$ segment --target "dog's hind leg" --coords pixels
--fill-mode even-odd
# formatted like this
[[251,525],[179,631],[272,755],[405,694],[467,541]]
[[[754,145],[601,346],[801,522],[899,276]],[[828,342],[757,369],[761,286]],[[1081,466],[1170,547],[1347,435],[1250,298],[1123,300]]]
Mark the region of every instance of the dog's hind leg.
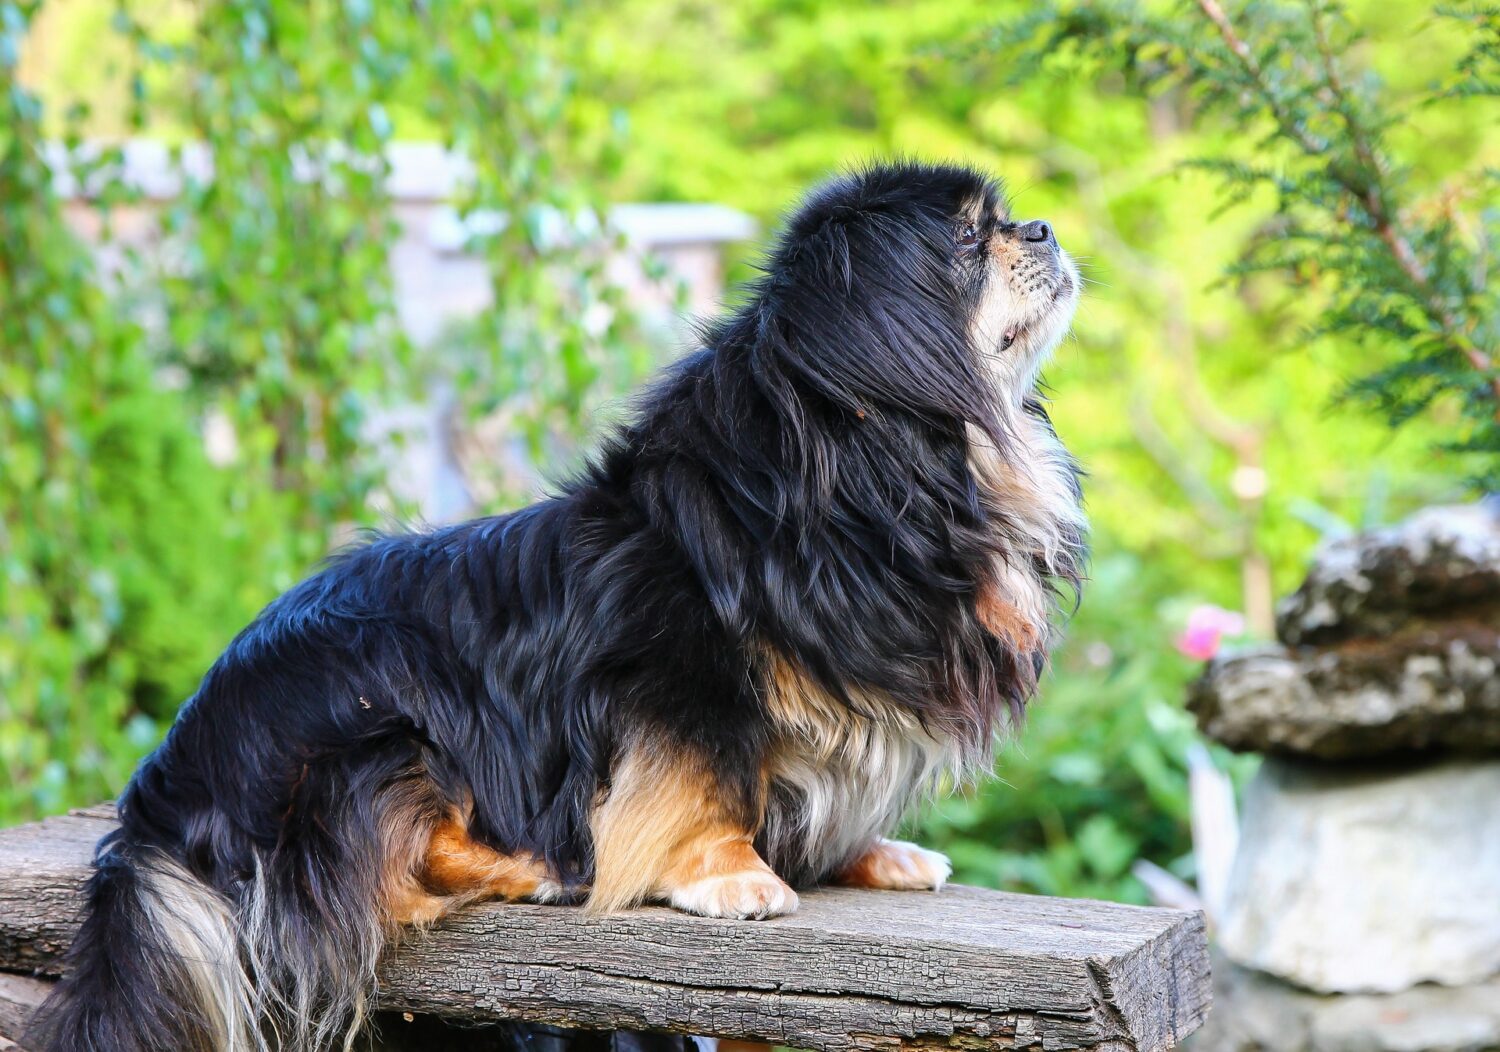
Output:
[[423,831],[413,830],[413,837],[425,837],[425,844],[413,845],[406,860],[396,862],[385,889],[386,913],[398,925],[427,925],[465,903],[488,899],[555,901],[564,897],[565,888],[552,877],[544,863],[527,854],[507,855],[471,838],[465,825],[457,817],[448,816],[429,823]]
[[732,794],[687,754],[675,752],[664,742],[653,748],[634,748],[612,776],[609,792],[594,812],[595,878],[588,906],[596,912],[627,908],[646,900],[664,901],[681,910],[712,917],[761,918],[793,912],[799,904],[795,892],[773,872],[752,846],[756,823]]
[[439,823],[432,833],[424,863],[422,882],[430,891],[451,897],[482,898],[500,898],[511,900],[553,901],[562,896],[563,888],[552,877],[543,861],[528,855],[507,855],[472,839],[464,825],[450,817]]

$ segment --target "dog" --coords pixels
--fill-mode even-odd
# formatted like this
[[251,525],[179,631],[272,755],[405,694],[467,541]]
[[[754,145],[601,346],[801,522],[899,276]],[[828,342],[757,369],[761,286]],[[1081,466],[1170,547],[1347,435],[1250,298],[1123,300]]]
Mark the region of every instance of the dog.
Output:
[[1081,280],[1046,222],[1012,219],[998,183],[968,167],[898,162],[846,174],[811,192],[789,221],[741,306],[703,331],[702,347],[668,368],[577,476],[529,508],[421,533],[383,537],[344,553],[275,601],[233,640],[119,798],[119,828],[100,842],[81,929],[30,1040],[47,1052],[300,1052],[352,1045],[365,1017],[381,952],[403,933],[480,898],[578,903],[600,914],[652,901],[715,918],[767,918],[797,909],[797,889],[828,881],[865,888],[939,889],[950,872],[942,855],[887,838],[916,799],[987,769],[997,733],[1020,720],[1083,575],[1086,540],[1077,467],[1058,440],[1038,391],[1038,369],[1069,328]]

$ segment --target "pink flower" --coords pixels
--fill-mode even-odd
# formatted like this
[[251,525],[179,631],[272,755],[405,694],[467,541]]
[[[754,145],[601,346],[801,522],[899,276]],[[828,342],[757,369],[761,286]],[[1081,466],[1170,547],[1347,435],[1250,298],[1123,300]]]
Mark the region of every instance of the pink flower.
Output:
[[1224,636],[1238,635],[1246,629],[1244,619],[1240,614],[1212,605],[1204,604],[1196,607],[1189,613],[1185,629],[1176,638],[1175,645],[1179,652],[1194,660],[1205,661],[1214,657],[1220,648]]

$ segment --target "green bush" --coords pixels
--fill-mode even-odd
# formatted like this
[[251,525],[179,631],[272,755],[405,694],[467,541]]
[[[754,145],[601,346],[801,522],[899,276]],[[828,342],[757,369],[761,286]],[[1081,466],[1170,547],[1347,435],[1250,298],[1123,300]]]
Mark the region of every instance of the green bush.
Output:
[[227,638],[227,633],[252,611],[262,595],[243,586],[259,568],[256,525],[232,513],[223,476],[205,462],[200,437],[177,397],[155,382],[140,327],[124,319],[95,283],[87,252],[65,229],[41,158],[37,101],[14,82],[15,8],[6,7],[0,51],[0,124],[0,396],[0,772],[0,822],[112,794]]
[[[258,0],[218,0],[185,12],[128,4],[73,13],[88,35],[77,93],[55,84],[42,96],[20,77],[26,37],[43,5],[0,1],[0,654],[0,823],[113,795],[231,635],[359,525],[378,525],[403,510],[382,488],[364,429],[372,411],[407,399],[428,377],[396,327],[387,258],[397,228],[385,190],[383,154],[395,117],[437,128],[476,173],[460,206],[521,218],[475,243],[491,264],[493,304],[447,368],[485,382],[464,386],[465,407],[477,413],[516,400],[518,420],[536,433],[576,435],[592,407],[644,361],[625,310],[578,246],[548,242],[539,216],[574,220],[590,201],[579,173],[603,162],[606,137],[587,150],[571,146],[573,100],[554,13],[531,4],[447,0],[416,6]],[[109,238],[115,209],[135,202],[116,150],[83,148],[83,131],[149,135],[208,148],[213,175],[181,170],[182,190],[163,211],[160,252],[121,251],[120,272],[104,277],[64,221],[43,144],[60,138]],[[211,418],[235,435],[228,463],[207,462],[202,429]],[[584,324],[595,301],[610,312],[605,326]],[[91,103],[129,99],[100,117]]]

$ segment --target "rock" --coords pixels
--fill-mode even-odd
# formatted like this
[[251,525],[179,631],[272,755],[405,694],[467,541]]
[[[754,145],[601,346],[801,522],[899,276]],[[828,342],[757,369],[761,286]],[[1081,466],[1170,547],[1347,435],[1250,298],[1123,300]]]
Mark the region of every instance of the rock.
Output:
[[1204,1027],[1183,1045],[1185,1052],[1500,1052],[1500,979],[1457,988],[1427,984],[1392,994],[1317,995],[1216,957],[1213,963],[1215,1006]]
[[1490,502],[1469,506],[1428,508],[1395,526],[1336,540],[1319,549],[1304,584],[1280,604],[1277,614],[1278,637],[1288,645],[1318,644],[1362,636],[1381,636],[1415,620],[1463,615],[1492,624],[1500,617],[1500,506]]
[[1500,974],[1500,759],[1454,759],[1380,768],[1267,759],[1246,792],[1241,834],[1219,928],[1220,946],[1233,961],[1318,992],[1394,992],[1426,981],[1461,986]]
[[1442,747],[1466,751],[1500,750],[1500,625],[1461,620],[1410,626],[1383,638],[1346,642],[1323,648],[1262,647],[1228,654],[1213,660],[1189,690],[1188,704],[1204,734],[1234,749],[1343,760]]
[[1229,653],[1212,661],[1190,692],[1189,704],[1205,734],[1237,749],[1347,759],[1440,747],[1483,751],[1500,747],[1500,504],[1425,509],[1396,526],[1334,541],[1320,549],[1303,585],[1280,605],[1277,628],[1284,646]]

